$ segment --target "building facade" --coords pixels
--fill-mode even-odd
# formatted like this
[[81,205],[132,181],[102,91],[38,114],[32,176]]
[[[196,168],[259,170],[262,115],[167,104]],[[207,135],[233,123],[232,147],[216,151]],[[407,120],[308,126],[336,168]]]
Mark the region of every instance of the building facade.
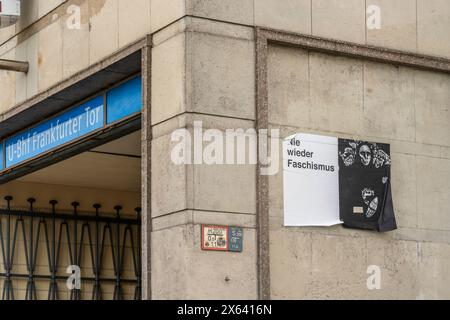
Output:
[[[226,0],[22,0],[22,13],[16,24],[0,29],[0,60],[25,62],[26,72],[0,70],[0,138],[6,151],[10,141],[41,124],[51,124],[69,111],[102,96],[105,119],[97,128],[55,146],[16,162],[4,158],[0,179],[3,262],[0,268],[0,286],[4,297],[50,299],[56,289],[60,298],[227,299],[437,299],[450,298],[450,2],[446,0]],[[286,227],[283,221],[283,179],[282,160],[281,140],[295,133],[308,133],[391,144],[392,192],[398,230],[382,233],[334,227]],[[234,163],[196,159],[195,141],[199,126],[202,131],[215,130],[216,136],[231,130],[279,130],[279,136],[271,136],[273,171],[264,175],[267,164],[248,161]],[[203,251],[202,226],[240,226],[243,236],[242,252]],[[179,141],[173,135],[181,128],[193,138],[192,162],[178,163],[172,159]],[[137,91],[127,87],[136,77],[139,81],[139,111],[126,113],[109,122],[113,108],[124,108]],[[80,265],[82,289],[69,292],[65,285],[68,265]],[[381,277],[378,288],[369,288],[370,266],[378,267]],[[200,136],[203,151],[211,140]],[[42,238],[44,227],[48,226],[48,238]],[[259,151],[265,147],[260,140],[256,147]],[[21,280],[29,274],[32,280]]]

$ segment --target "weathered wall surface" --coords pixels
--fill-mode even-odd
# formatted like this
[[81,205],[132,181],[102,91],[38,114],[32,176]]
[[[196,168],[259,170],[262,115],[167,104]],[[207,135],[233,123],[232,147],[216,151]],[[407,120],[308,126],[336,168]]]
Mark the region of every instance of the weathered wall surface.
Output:
[[[153,33],[166,27],[175,21],[187,15],[219,20],[250,26],[259,26],[342,40],[446,57],[450,57],[450,43],[447,38],[450,27],[450,3],[445,0],[403,0],[399,1],[377,0],[326,1],[322,0],[291,0],[287,1],[267,0],[231,0],[227,1],[205,0],[77,0],[28,0],[24,3],[22,17],[17,25],[0,30],[0,58],[23,60],[31,62],[28,75],[0,72],[0,86],[7,89],[0,96],[0,114],[62,80],[89,66],[148,33]],[[366,27],[366,8],[370,5],[377,5],[381,8],[382,29],[371,30]],[[72,5],[79,6],[81,14],[81,24],[79,29],[70,29],[68,25],[73,17]]]
[[[152,84],[152,119],[153,123],[152,170],[152,214],[153,218],[152,249],[152,297],[156,299],[174,298],[207,299],[256,299],[256,237],[255,166],[211,165],[175,165],[171,159],[171,152],[176,143],[171,141],[171,133],[178,128],[186,128],[193,135],[193,121],[202,121],[204,130],[211,128],[223,131],[229,128],[253,128],[254,106],[253,29],[225,24],[210,24],[198,19],[186,18],[155,34],[152,58],[153,73]],[[240,226],[244,228],[244,251],[240,253],[206,252],[201,251],[200,238],[201,224],[211,224]]]
[[[16,74],[12,72],[0,72],[0,84],[2,88],[8,88],[0,96],[0,114],[6,111],[78,72],[100,61],[118,50],[150,33],[150,0],[135,0],[131,2],[126,0],[81,0],[59,1],[35,0],[24,6],[24,18],[14,27],[8,28],[0,33],[0,58],[27,61],[31,64],[28,74]],[[73,28],[74,18],[73,4],[79,7],[81,20],[79,27]],[[61,5],[57,6],[60,1]]]
[[[188,128],[192,133],[194,121],[203,120],[204,129],[211,128],[222,130],[255,127],[255,62],[253,25],[439,56],[450,58],[450,3],[445,0],[364,1],[280,0],[85,0],[51,1],[32,1],[22,24],[0,31],[0,58],[30,61],[30,72],[26,75],[0,71],[0,114],[93,64],[148,33],[153,33],[152,66],[152,121],[154,139],[152,149],[152,284],[153,298],[257,298],[256,251],[256,168],[252,166],[193,165],[177,166],[170,161],[170,135],[176,128]],[[400,230],[384,235],[334,228],[318,229],[312,228],[292,229],[282,227],[282,172],[270,178],[272,298],[436,298],[449,297],[448,287],[450,263],[448,201],[450,173],[449,78],[445,75],[284,48],[271,47],[269,63],[269,101],[271,126],[282,128],[282,137],[298,131],[375,140],[392,144],[394,198]],[[200,226],[202,223],[244,226],[244,252],[240,254],[204,252],[200,251]],[[365,285],[367,267],[377,263],[383,270],[382,290],[369,292]],[[366,28],[366,5],[376,4],[381,7],[382,27],[379,31]],[[72,3],[81,7],[81,29],[73,30],[66,25],[71,14],[66,11]]]
[[[269,110],[271,126],[281,129],[282,137],[301,132],[390,143],[392,156],[392,178],[393,196],[399,230],[384,234],[346,229],[339,226],[330,228],[283,228],[283,195],[282,172],[270,178],[270,238],[272,297],[277,298],[389,298],[397,299],[449,298],[448,280],[450,276],[450,222],[449,218],[450,168],[449,150],[450,116],[448,105],[450,98],[450,76],[436,73],[309,52],[294,48],[271,46],[269,50]],[[368,290],[366,286],[368,265],[378,265],[382,271],[381,290]]]

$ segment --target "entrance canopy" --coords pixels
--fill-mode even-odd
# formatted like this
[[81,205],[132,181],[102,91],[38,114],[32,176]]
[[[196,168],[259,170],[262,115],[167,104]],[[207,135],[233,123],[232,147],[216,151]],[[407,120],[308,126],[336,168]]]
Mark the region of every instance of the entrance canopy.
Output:
[[2,124],[0,131],[0,184],[19,177],[103,144],[140,129],[140,115],[142,107],[142,86],[140,73],[140,50],[120,59],[113,57],[109,66],[101,65],[93,66],[89,73],[103,66],[103,68],[94,73],[87,75],[84,79],[77,82],[73,80],[61,84],[15,108],[3,115]]

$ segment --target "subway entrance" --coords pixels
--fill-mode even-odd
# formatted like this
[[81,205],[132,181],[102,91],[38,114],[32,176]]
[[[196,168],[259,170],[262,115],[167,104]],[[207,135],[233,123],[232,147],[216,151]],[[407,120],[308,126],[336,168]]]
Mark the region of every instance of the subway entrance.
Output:
[[0,292],[2,300],[104,300],[141,299],[140,227],[141,223],[140,195],[141,177],[140,160],[141,156],[140,129],[119,138],[90,149],[69,158],[0,185]]
[[35,121],[24,121],[22,126],[2,126],[3,134],[0,140],[0,300],[138,300],[142,298],[141,281],[141,139],[142,79],[140,74],[135,74],[105,87],[79,99],[73,104]]

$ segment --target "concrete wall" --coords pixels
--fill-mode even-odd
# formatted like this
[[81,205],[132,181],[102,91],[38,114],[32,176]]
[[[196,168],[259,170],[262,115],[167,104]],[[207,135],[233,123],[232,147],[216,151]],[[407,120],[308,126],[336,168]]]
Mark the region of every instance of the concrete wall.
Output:
[[[103,59],[107,56],[150,33],[150,0],[136,0],[132,2],[125,0],[104,0],[100,1],[86,0],[59,1],[63,3],[50,12],[44,13],[52,9],[58,1],[34,0],[24,7],[25,16],[19,24],[14,27],[8,28],[11,34],[15,30],[15,35],[11,37],[7,30],[0,32],[0,58],[23,60],[30,62],[30,69],[27,75],[1,71],[0,76],[0,85],[9,89],[0,95],[0,114],[18,104],[19,104],[65,79]],[[71,4],[80,7],[80,26],[74,30],[71,26],[73,15]],[[22,30],[20,26],[28,21],[36,21]]]
[[[446,195],[450,187],[447,182],[450,165],[448,154],[448,123],[449,79],[448,75],[285,48],[270,48],[269,69],[269,106],[271,127],[282,128],[282,138],[298,131],[387,142],[392,144],[394,200],[400,230],[386,234],[331,228],[283,228],[282,223],[282,173],[270,177],[270,220],[271,282],[272,298],[444,298],[450,295],[444,279],[448,279],[448,245],[450,238],[446,225],[449,202]],[[242,225],[247,233],[254,235],[255,167],[194,165],[176,166],[171,163],[169,136],[174,129],[184,127],[192,130],[193,121],[203,121],[204,128],[226,129],[254,127],[254,41],[252,28],[190,17],[179,21],[156,34],[153,55],[152,114],[155,127],[154,162],[153,215],[166,214],[154,220],[152,268],[155,276],[152,289],[154,298],[215,298],[219,299],[256,297],[256,267],[248,261],[255,261],[254,242],[241,255],[201,252],[199,242],[200,224],[205,223]],[[370,291],[366,288],[367,268],[371,264],[380,265],[382,272],[382,290]],[[212,10],[214,20],[227,14],[217,10]],[[208,13],[208,6],[200,1],[196,8]],[[176,247],[163,245],[170,239],[176,239]],[[235,19],[245,15],[245,5],[240,16],[232,15]],[[373,41],[389,41],[381,36]],[[361,42],[357,39],[341,37],[346,40]],[[233,280],[224,282],[226,275]],[[169,281],[175,275],[177,281]]]
[[[448,31],[450,27],[450,3],[445,0],[362,1],[288,0],[150,0],[118,0],[68,0],[51,10],[57,3],[41,0],[28,21],[37,21],[29,28],[12,27],[0,32],[0,58],[21,59],[30,61],[30,72],[26,75],[1,71],[0,114],[149,33],[153,33],[152,66],[152,120],[153,130],[152,163],[152,298],[257,298],[256,247],[256,166],[174,165],[170,160],[171,145],[170,136],[176,128],[192,128],[194,120],[202,120],[204,128],[227,129],[255,127],[255,50],[253,25],[450,58]],[[450,134],[448,105],[449,79],[447,75],[308,52],[302,50],[271,47],[269,63],[269,104],[271,125],[282,129],[282,137],[298,131],[376,140],[392,144],[394,200],[400,229],[384,235],[333,228],[313,228],[291,229],[282,227],[282,173],[270,178],[271,289],[273,298],[435,298],[450,297],[446,282],[449,266],[449,200]],[[214,253],[200,251],[200,227],[202,223],[243,226],[245,240],[243,253]],[[382,290],[369,292],[365,285],[368,264],[379,264],[383,271]],[[382,29],[370,31],[366,26],[366,7],[370,3],[381,7]],[[69,4],[79,4],[82,13],[81,28],[73,31],[67,28]]]
[[[175,298],[256,299],[256,252],[255,215],[256,211],[255,190],[255,166],[191,165],[174,165],[170,156],[175,143],[170,141],[172,132],[179,128],[186,128],[192,133],[194,121],[202,121],[204,129],[212,128],[224,131],[229,128],[253,128],[254,108],[254,77],[253,62],[253,29],[222,24],[211,25],[202,20],[187,18],[154,35],[152,87],[152,119],[153,123],[152,170],[152,211],[153,221],[152,244],[152,297],[156,299]],[[244,228],[244,251],[240,253],[206,252],[201,251],[200,240],[201,224],[211,224],[240,226]],[[241,60],[237,60],[235,54],[240,54]],[[238,62],[237,68],[229,67]],[[236,77],[242,80],[236,83]]]
[[[448,286],[450,242],[449,198],[450,188],[449,127],[450,76],[441,74],[309,52],[293,48],[271,46],[269,50],[269,105],[271,126],[281,129],[282,137],[301,132],[390,143],[392,156],[392,177],[393,197],[399,230],[385,234],[345,229],[341,227],[323,228],[283,228],[282,172],[270,178],[270,239],[272,294],[273,298],[391,298],[395,299],[450,298]],[[379,265],[382,273],[381,290],[369,291],[366,286],[368,265]]]
[[[225,1],[205,0],[108,0],[28,0],[24,3],[22,17],[17,25],[0,30],[0,58],[30,61],[30,72],[26,75],[4,72],[0,72],[0,86],[7,89],[0,96],[0,114],[62,80],[89,66],[148,33],[153,33],[166,27],[175,21],[187,15],[213,19],[250,26],[259,26],[342,40],[446,57],[450,57],[450,44],[448,40],[448,31],[450,27],[450,3],[445,0],[403,0],[399,1],[371,0],[332,1],[318,0],[290,0],[281,2],[276,0],[231,0]],[[381,8],[381,29],[371,30],[366,27],[366,7],[373,4]],[[68,25],[72,20],[73,14],[70,8],[73,4],[81,9],[81,24],[79,29],[70,29]]]

